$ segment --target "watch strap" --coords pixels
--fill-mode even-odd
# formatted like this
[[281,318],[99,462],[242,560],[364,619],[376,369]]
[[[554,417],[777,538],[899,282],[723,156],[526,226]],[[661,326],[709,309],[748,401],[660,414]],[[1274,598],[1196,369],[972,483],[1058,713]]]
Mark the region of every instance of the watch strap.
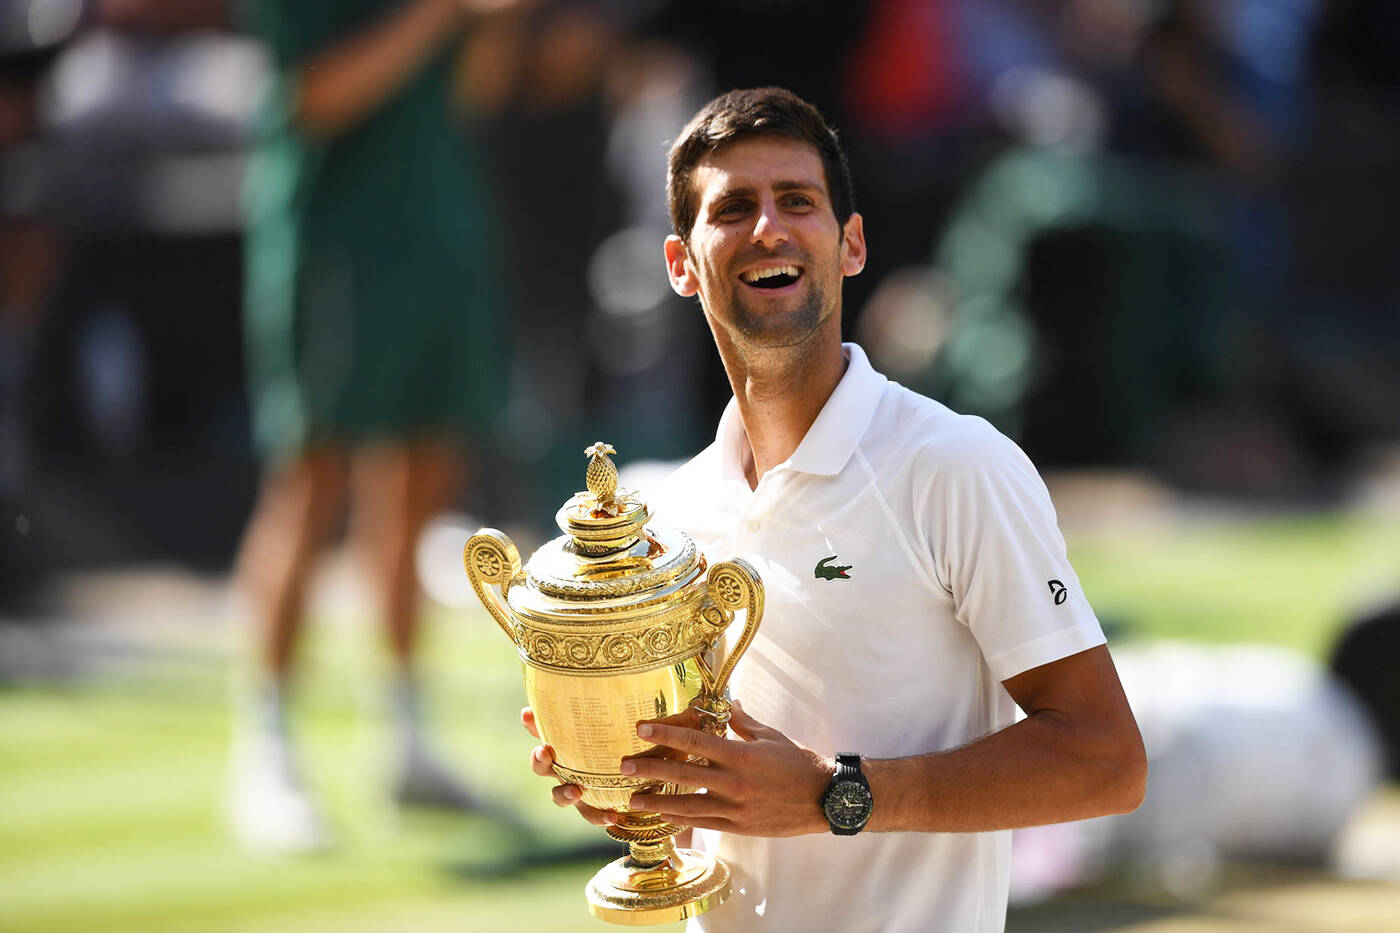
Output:
[[857,784],[869,792],[869,784],[861,769],[860,755],[853,753],[838,753],[835,757],[836,769],[831,782],[820,801],[827,818],[829,829],[833,834],[847,836],[859,834],[869,816],[869,809],[860,825],[852,827],[841,826],[834,822],[826,809],[827,800],[840,784]]

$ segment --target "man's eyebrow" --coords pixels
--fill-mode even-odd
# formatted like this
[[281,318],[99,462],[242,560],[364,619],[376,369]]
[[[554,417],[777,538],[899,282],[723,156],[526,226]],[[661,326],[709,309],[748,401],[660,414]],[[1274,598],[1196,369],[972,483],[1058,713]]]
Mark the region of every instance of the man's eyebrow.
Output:
[[[820,191],[824,188],[820,183],[813,180],[785,179],[774,182],[772,186],[774,191],[788,191],[795,190]],[[723,189],[714,198],[715,204],[737,197],[751,197],[755,195],[756,188],[749,185],[739,185]]]

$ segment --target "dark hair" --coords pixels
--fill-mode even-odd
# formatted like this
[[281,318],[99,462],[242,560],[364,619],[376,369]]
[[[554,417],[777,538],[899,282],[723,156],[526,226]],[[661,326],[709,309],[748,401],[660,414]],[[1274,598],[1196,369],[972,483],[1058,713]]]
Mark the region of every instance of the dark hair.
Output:
[[713,99],[692,118],[670,149],[668,160],[667,192],[670,217],[676,234],[687,240],[697,217],[696,193],[692,182],[694,169],[704,156],[738,140],[770,135],[789,137],[813,145],[821,159],[834,214],[842,228],[854,211],[854,197],[849,164],[835,131],[813,106],[788,90],[776,87],[729,91]]

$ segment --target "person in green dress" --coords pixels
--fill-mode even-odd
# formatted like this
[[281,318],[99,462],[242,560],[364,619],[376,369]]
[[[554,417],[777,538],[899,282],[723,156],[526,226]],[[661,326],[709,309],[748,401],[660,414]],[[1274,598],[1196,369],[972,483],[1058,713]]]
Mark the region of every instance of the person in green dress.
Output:
[[229,799],[233,830],[250,847],[289,851],[321,848],[331,840],[327,825],[302,786],[286,724],[285,699],[311,566],[350,500],[352,537],[365,551],[396,668],[394,703],[398,753],[396,796],[402,801],[473,807],[479,802],[443,768],[422,737],[414,669],[418,593],[413,561],[415,541],[426,520],[449,500],[459,479],[462,441],[480,432],[501,404],[505,369],[483,163],[453,118],[450,79],[455,41],[474,18],[507,14],[520,3],[503,0],[244,0],[249,24],[269,47],[274,74],[245,188],[247,214],[245,320],[254,441],[265,462],[263,484],[234,569],[234,589],[256,632],[255,672],[236,726]]

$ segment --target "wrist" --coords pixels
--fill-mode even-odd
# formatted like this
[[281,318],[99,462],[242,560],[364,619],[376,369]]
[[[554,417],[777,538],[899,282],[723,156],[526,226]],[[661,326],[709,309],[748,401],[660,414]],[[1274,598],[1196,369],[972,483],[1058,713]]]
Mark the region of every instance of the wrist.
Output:
[[807,799],[813,801],[815,805],[811,809],[810,814],[811,818],[806,832],[818,834],[830,833],[830,829],[823,804],[825,796],[833,781],[837,770],[835,756],[815,756],[816,760],[814,772],[816,776],[814,783],[815,795],[808,795]]

